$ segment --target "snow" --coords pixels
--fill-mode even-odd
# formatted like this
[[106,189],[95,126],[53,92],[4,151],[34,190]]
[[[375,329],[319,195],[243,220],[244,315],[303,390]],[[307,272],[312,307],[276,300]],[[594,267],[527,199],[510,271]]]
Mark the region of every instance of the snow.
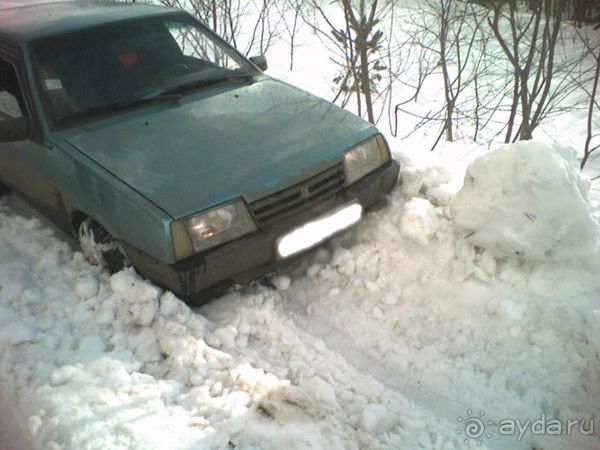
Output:
[[[15,196],[0,200],[0,450],[79,448],[127,449],[456,449],[476,446],[474,439],[465,444],[467,418],[485,412],[485,420],[554,418],[595,420],[595,435],[547,436],[525,432],[522,438],[500,435],[496,426],[488,425],[480,449],[600,449],[600,261],[598,223],[600,216],[600,182],[588,183],[600,167],[599,157],[581,175],[572,148],[582,141],[584,121],[578,110],[549,122],[540,140],[490,149],[466,140],[441,144],[431,153],[427,132],[404,140],[389,138],[393,153],[402,163],[402,179],[383,207],[366,214],[358,225],[260,282],[237,287],[200,308],[192,308],[128,269],[111,276],[90,265],[79,249]],[[272,63],[275,73],[327,97],[332,68],[321,48],[307,33],[299,37],[294,72]],[[281,45],[269,60],[287,61],[290,49]]]
[[430,239],[434,236],[438,228],[438,221],[435,207],[428,200],[420,198],[413,198],[404,205],[404,210],[400,224],[400,230],[403,235],[424,246],[428,244]]
[[271,278],[271,282],[275,288],[281,291],[285,291],[286,290],[290,287],[291,281],[290,277],[283,275],[279,275],[281,276],[275,276]]
[[[92,266],[40,220],[18,214],[12,198],[0,208],[0,286],[0,380],[4,386],[3,415],[13,413],[23,434],[15,448],[224,448],[231,444],[238,448],[463,448],[458,419],[466,409],[485,410],[488,417],[538,417],[544,413],[561,419],[598,416],[600,349],[599,254],[591,250],[570,253],[570,259],[528,260],[494,252],[465,238],[445,204],[430,193],[437,190],[450,193],[448,171],[407,166],[402,172],[412,174],[412,182],[397,188],[383,209],[367,214],[358,226],[270,278],[271,287],[255,284],[235,290],[195,311],[127,268],[111,277]],[[495,204],[505,208],[503,215],[481,222],[490,227],[505,216],[508,222],[518,199],[535,204],[525,193],[551,208],[544,192],[560,200],[565,208],[585,210],[585,185],[562,157],[562,150],[531,143],[504,147],[489,154],[498,173],[514,166],[514,160],[542,163],[556,185],[530,189],[540,172],[532,170],[494,179],[503,186],[530,186],[512,201],[500,202],[494,189],[471,190],[466,205],[460,203],[465,187],[450,201],[454,213]],[[496,435],[483,443],[491,448],[563,447],[598,448],[585,436],[566,437],[525,435],[522,442]],[[469,165],[469,175],[489,177],[485,157]],[[539,234],[549,236],[557,229],[554,220],[538,220]]]
[[590,183],[585,181],[580,173],[575,150],[557,145],[549,145],[539,142],[521,142],[502,147],[478,158],[469,165],[463,186],[452,200],[451,209],[453,224],[467,233],[469,241],[482,246],[499,256],[513,255],[532,260],[544,260],[567,259],[595,252],[598,245],[598,222],[592,217],[587,198]]

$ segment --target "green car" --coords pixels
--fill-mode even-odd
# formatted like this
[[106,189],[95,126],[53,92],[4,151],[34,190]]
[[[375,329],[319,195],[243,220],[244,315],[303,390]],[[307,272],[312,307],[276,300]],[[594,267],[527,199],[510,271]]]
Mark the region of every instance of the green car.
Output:
[[177,9],[137,4],[80,1],[51,3],[0,9],[0,190],[15,190],[66,232],[77,238],[87,259],[114,272],[131,263],[139,273],[184,298],[193,298],[206,288],[231,282],[246,283],[269,272],[284,261],[358,221],[363,211],[398,183],[399,164],[392,159],[385,140],[374,126],[330,103],[265,75],[266,59],[261,56],[247,59],[192,16]]

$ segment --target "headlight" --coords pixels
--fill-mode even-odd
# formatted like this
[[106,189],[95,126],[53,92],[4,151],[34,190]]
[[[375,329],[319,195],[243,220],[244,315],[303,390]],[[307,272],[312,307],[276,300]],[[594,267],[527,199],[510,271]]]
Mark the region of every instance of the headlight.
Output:
[[345,153],[344,158],[344,165],[347,183],[350,184],[358,180],[382,165],[389,160],[388,151],[384,140],[381,135],[377,135],[357,145]]
[[[172,231],[176,256],[178,260],[193,253],[189,247],[190,243],[196,253],[245,235],[256,230],[256,226],[245,205],[241,199],[189,217],[181,222],[175,222],[172,226]],[[184,227],[189,238],[187,246],[181,232]]]

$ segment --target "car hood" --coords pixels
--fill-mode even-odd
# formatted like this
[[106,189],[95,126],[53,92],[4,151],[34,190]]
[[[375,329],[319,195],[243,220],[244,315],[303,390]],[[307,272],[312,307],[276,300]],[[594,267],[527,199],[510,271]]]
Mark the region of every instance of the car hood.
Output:
[[63,132],[62,138],[150,200],[174,218],[180,218],[237,197],[242,197],[249,203],[298,183],[342,161],[343,150],[377,132],[370,124],[332,104],[279,81],[263,77],[253,83],[238,81],[185,96],[179,103],[163,103],[116,116]]

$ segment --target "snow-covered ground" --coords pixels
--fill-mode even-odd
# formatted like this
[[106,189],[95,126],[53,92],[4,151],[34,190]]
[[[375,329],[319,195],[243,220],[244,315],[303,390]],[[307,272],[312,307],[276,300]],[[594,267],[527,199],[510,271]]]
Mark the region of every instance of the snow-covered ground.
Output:
[[[463,448],[468,417],[495,421],[479,439],[489,448],[598,448],[598,422],[600,415],[600,260],[598,253],[573,244],[577,253],[535,260],[497,254],[469,242],[489,224],[474,224],[470,232],[455,229],[448,218],[450,210],[489,216],[494,227],[501,219],[509,232],[495,242],[514,245],[536,225],[544,245],[572,226],[586,244],[596,224],[589,215],[571,215],[574,207],[585,209],[585,185],[571,166],[548,146],[542,156],[521,144],[521,153],[531,152],[532,172],[515,169],[518,154],[501,149],[492,161],[495,174],[516,170],[515,177],[532,189],[512,194],[524,201],[536,199],[541,211],[563,208],[566,214],[541,225],[507,207],[504,218],[496,216],[500,190],[515,187],[511,179],[470,192],[471,202],[461,205],[460,194],[452,198],[445,182],[452,176],[442,168],[403,168],[404,183],[392,193],[385,207],[368,215],[360,225],[270,278],[273,287],[257,284],[235,290],[196,311],[127,270],[111,277],[101,273],[37,218],[15,213],[26,208],[15,198],[3,200],[0,212],[0,329],[2,428],[14,448]],[[497,428],[503,419],[537,420],[596,420],[594,437],[575,430],[572,436],[502,436]],[[558,178],[538,177],[551,172]],[[491,175],[480,167],[478,175]]]
[[[358,225],[262,282],[234,289],[203,307],[192,309],[128,269],[111,277],[88,264],[74,245],[15,196],[0,200],[0,450],[121,448],[134,449],[447,449],[472,447],[502,449],[600,449],[600,253],[598,249],[600,210],[600,182],[585,181],[600,174],[600,158],[594,159],[582,177],[570,145],[580,146],[585,121],[579,111],[549,122],[537,143],[518,144],[494,151],[464,140],[429,151],[431,136],[415,136],[408,142],[389,137],[395,156],[403,162],[402,183]],[[327,97],[330,78],[327,57],[306,34],[296,52],[297,69],[286,73],[287,48],[274,49],[273,74]],[[571,419],[572,432],[556,435],[558,424],[565,428]]]

